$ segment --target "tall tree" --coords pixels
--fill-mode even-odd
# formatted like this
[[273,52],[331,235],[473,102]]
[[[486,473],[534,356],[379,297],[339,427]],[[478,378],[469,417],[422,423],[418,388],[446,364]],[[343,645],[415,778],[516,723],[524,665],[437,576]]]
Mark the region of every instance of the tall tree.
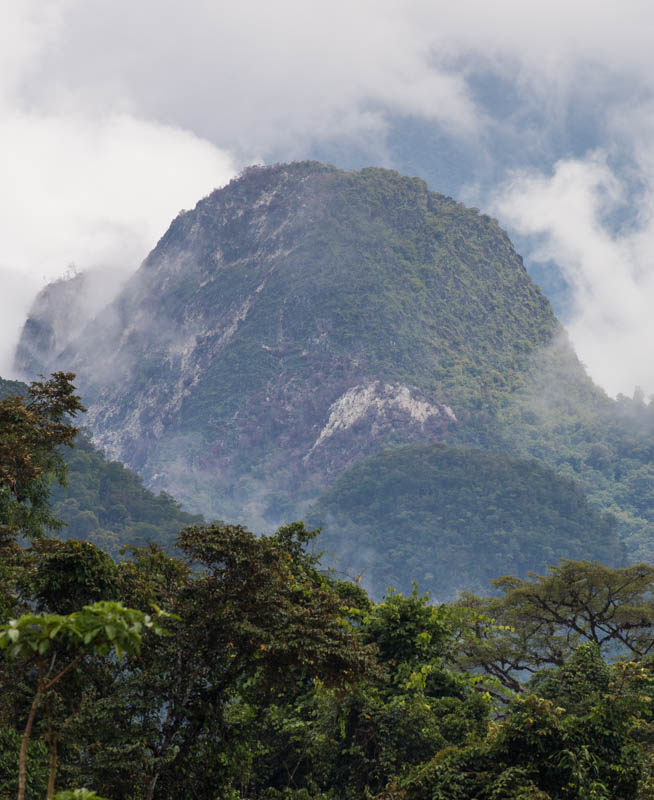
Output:
[[[255,715],[281,693],[307,689],[316,679],[327,686],[344,688],[374,675],[378,669],[373,647],[364,645],[342,611],[343,600],[318,573],[301,545],[313,535],[300,524],[283,529],[274,537],[258,537],[240,526],[220,525],[187,528],[179,536],[179,546],[191,564],[170,557],[155,546],[133,550],[133,559],[121,565],[123,600],[133,607],[142,607],[153,602],[180,617],[168,626],[172,636],[154,640],[112,685],[113,714],[126,738],[111,744],[126,753],[118,770],[115,764],[105,764],[101,744],[93,766],[116,784],[106,793],[121,796],[117,786],[139,786],[139,797],[168,799],[184,795],[212,796],[236,780],[247,780],[240,755]],[[137,752],[130,747],[135,740],[142,743]]]
[[479,598],[469,594],[461,596],[460,605],[469,610],[461,629],[456,659],[461,666],[482,671],[497,678],[508,689],[519,692],[524,691],[524,677],[548,666],[560,667],[576,648],[584,642],[594,643],[603,651],[638,661],[652,655],[654,644],[651,631],[654,620],[654,566],[638,564],[622,568],[610,568],[597,563],[564,560],[543,576],[532,574],[526,579],[508,575],[491,582],[503,594],[499,597]]
[[43,535],[46,529],[57,529],[61,523],[52,515],[49,502],[49,487],[53,479],[65,482],[65,466],[60,450],[61,446],[71,446],[78,430],[70,421],[84,408],[72,382],[74,373],[54,372],[49,380],[31,383],[26,397],[10,396],[0,401],[0,539],[6,540],[21,534],[33,540]]
[[[9,658],[17,660],[24,670],[36,669],[36,687],[24,728],[19,759],[17,800],[24,800],[26,787],[27,749],[37,711],[44,698],[90,653],[104,655],[114,649],[117,659],[139,651],[144,630],[151,628],[159,634],[164,630],[150,615],[134,609],[128,609],[118,602],[102,601],[66,616],[53,614],[27,614],[0,626],[0,649],[6,650]],[[50,765],[47,798],[53,798],[57,762],[56,731],[48,730],[48,740],[50,755]]]

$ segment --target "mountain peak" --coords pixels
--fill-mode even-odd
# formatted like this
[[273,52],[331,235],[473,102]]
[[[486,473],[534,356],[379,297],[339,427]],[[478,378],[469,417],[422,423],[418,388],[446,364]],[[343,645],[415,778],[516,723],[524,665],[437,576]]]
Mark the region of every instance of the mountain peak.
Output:
[[251,168],[177,218],[118,297],[54,358],[48,350],[47,369],[62,365],[77,372],[97,442],[113,456],[142,472],[149,484],[171,491],[195,508],[211,514],[235,513],[253,523],[290,485],[308,497],[345,467],[391,443],[446,440],[451,430],[519,385],[535,350],[550,341],[558,326],[548,302],[530,279],[507,237],[492,218],[429,190],[422,180],[377,167],[349,173],[314,161]]

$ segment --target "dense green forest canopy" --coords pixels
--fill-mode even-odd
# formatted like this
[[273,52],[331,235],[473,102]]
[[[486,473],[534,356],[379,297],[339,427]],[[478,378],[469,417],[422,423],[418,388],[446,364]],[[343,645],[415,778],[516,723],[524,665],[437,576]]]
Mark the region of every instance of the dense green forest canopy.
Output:
[[[549,576],[503,581],[501,598],[468,597],[454,604],[433,606],[425,595],[391,593],[375,604],[357,584],[334,580],[305,549],[313,534],[299,523],[259,539],[239,526],[191,527],[180,534],[178,556],[168,555],[155,545],[133,550],[130,559],[117,564],[92,543],[42,538],[26,549],[6,542],[2,547],[1,617],[23,627],[58,621],[73,608],[93,610],[101,597],[145,613],[154,605],[173,615],[164,621],[168,636],[144,632],[142,646],[119,661],[100,648],[79,654],[55,637],[48,655],[66,673],[48,692],[35,716],[27,756],[26,799],[44,797],[56,741],[56,788],[88,786],[110,800],[175,800],[185,797],[304,800],[424,800],[625,799],[650,799],[654,676],[650,653],[640,648],[651,628],[654,570],[645,567],[612,569],[570,561]],[[0,623],[0,797],[15,797],[20,743],[37,679],[32,660],[2,648],[12,627]],[[596,635],[597,621],[574,586],[597,598],[598,609],[607,593],[614,597],[614,615],[604,614],[616,636],[609,639]],[[536,608],[535,597],[557,597],[556,584],[563,580],[568,589],[566,619]],[[622,636],[629,645],[613,647]]]
[[[30,800],[104,797],[113,800],[180,800],[187,797],[234,800],[650,800],[654,795],[654,664],[650,631],[654,622],[654,569],[646,565],[612,568],[589,562],[563,561],[545,574],[497,579],[497,597],[462,596],[456,603],[433,605],[425,594],[391,592],[374,603],[358,583],[338,580],[308,548],[316,534],[299,522],[281,527],[274,535],[257,537],[240,525],[187,526],[177,537],[177,554],[167,553],[155,543],[130,549],[128,558],[119,563],[91,541],[43,537],[44,527],[15,527],[11,503],[0,507],[0,682],[0,797]],[[10,469],[30,462],[3,459],[2,485],[28,514],[33,505],[31,488],[61,472],[57,444],[75,432],[65,413],[79,404],[67,375],[33,387],[28,400],[0,400],[3,444],[18,425],[38,458],[31,476],[23,469],[19,483]],[[45,419],[58,435],[43,438]]]
[[[124,546],[156,542],[165,547],[171,547],[177,533],[185,526],[204,523],[202,516],[189,514],[167,493],[161,492],[157,495],[145,488],[141,477],[118,462],[109,460],[94,446],[85,432],[76,430],[75,448],[65,448],[56,454],[65,470],[66,480],[47,480],[46,492],[50,509],[50,522],[57,520],[56,526],[63,525],[66,536],[95,542],[114,556],[118,556]],[[0,400],[4,398],[27,396],[29,387],[20,381],[7,381],[0,379]]]
[[560,558],[589,558],[617,566],[624,561],[624,552],[616,534],[616,521],[593,510],[581,486],[533,459],[521,459],[490,452],[435,444],[397,447],[366,459],[344,473],[309,512],[309,523],[324,526],[320,544],[339,567],[355,575],[363,573],[363,581],[378,593],[389,585],[407,591],[414,579],[434,596],[445,599],[466,588],[486,592],[490,580],[507,571],[523,576],[530,570],[542,571]]

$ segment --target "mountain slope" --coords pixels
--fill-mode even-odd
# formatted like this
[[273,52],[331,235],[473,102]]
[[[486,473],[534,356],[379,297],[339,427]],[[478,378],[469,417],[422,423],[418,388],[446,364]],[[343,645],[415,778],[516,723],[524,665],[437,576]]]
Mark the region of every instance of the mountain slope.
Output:
[[[153,542],[166,548],[172,546],[177,534],[185,527],[204,523],[203,517],[185,512],[171,496],[162,492],[157,495],[143,486],[143,479],[118,462],[107,460],[82,431],[77,437],[73,448],[63,448],[63,456],[67,470],[67,482],[65,487],[53,482],[50,495],[54,516],[66,524],[58,534],[63,537],[90,540],[117,557],[125,545],[143,545]],[[26,395],[27,387],[23,382],[0,379],[0,399],[13,395]]]
[[15,360],[23,373],[31,377],[48,371],[48,366],[68,344],[79,336],[86,324],[98,314],[116,294],[126,276],[115,270],[95,270],[91,272],[72,272],[46,285],[37,296],[31,308],[17,346]]
[[480,409],[499,404],[522,384],[536,352],[560,330],[548,302],[530,280],[508,238],[493,219],[428,190],[422,181],[377,168],[348,173],[311,162],[249,169],[238,179],[201,201],[193,211],[181,214],[115,301],[49,364],[77,371],[95,438],[109,453],[143,474],[149,485],[166,489],[201,511],[258,522],[260,515],[275,520],[290,498],[310,497],[358,459],[395,443],[448,439],[458,420],[471,420]]
[[318,543],[337,567],[357,576],[360,572],[365,586],[379,597],[389,585],[406,593],[414,580],[436,600],[450,599],[459,588],[488,593],[490,579],[509,573],[523,576],[529,571],[541,572],[561,558],[597,560],[618,567],[624,559],[624,551],[617,538],[615,520],[593,510],[580,486],[536,461],[436,444],[398,447],[365,459],[346,471],[309,511],[309,523],[325,527]]
[[142,546],[152,542],[166,548],[170,548],[181,530],[190,525],[204,524],[203,516],[188,514],[167,492],[156,494],[144,487],[142,478],[117,461],[108,461],[85,435],[79,435],[73,449],[64,454],[69,477],[66,486],[53,485],[51,493],[54,515],[66,524],[60,536],[91,540],[116,557],[126,545]]

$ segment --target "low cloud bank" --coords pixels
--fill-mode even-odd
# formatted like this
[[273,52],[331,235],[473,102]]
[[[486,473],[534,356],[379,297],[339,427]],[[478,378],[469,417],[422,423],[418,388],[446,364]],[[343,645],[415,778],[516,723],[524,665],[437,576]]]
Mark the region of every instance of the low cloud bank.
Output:
[[61,276],[72,263],[81,269],[114,269],[118,280],[122,280],[126,271],[134,270],[163,233],[182,206],[192,207],[198,199],[230,178],[236,170],[229,155],[187,131],[122,114],[95,119],[77,115],[49,115],[12,112],[8,114],[0,131],[0,150],[12,156],[0,165],[0,240],[0,278],[3,288],[0,298],[1,339],[0,352],[0,375],[9,376],[18,333],[35,293],[46,282]]
[[[638,155],[638,184],[620,177],[609,164],[606,153],[595,152],[582,159],[560,160],[549,174],[525,170],[514,173],[510,180],[495,193],[494,210],[508,226],[532,238],[533,248],[528,255],[531,260],[544,263],[555,262],[563,271],[573,293],[571,312],[567,327],[578,354],[592,378],[610,394],[631,394],[637,385],[647,394],[654,394],[654,360],[650,357],[654,333],[654,170],[647,167],[646,156],[654,166],[654,151]],[[625,220],[619,213],[629,210]]]

